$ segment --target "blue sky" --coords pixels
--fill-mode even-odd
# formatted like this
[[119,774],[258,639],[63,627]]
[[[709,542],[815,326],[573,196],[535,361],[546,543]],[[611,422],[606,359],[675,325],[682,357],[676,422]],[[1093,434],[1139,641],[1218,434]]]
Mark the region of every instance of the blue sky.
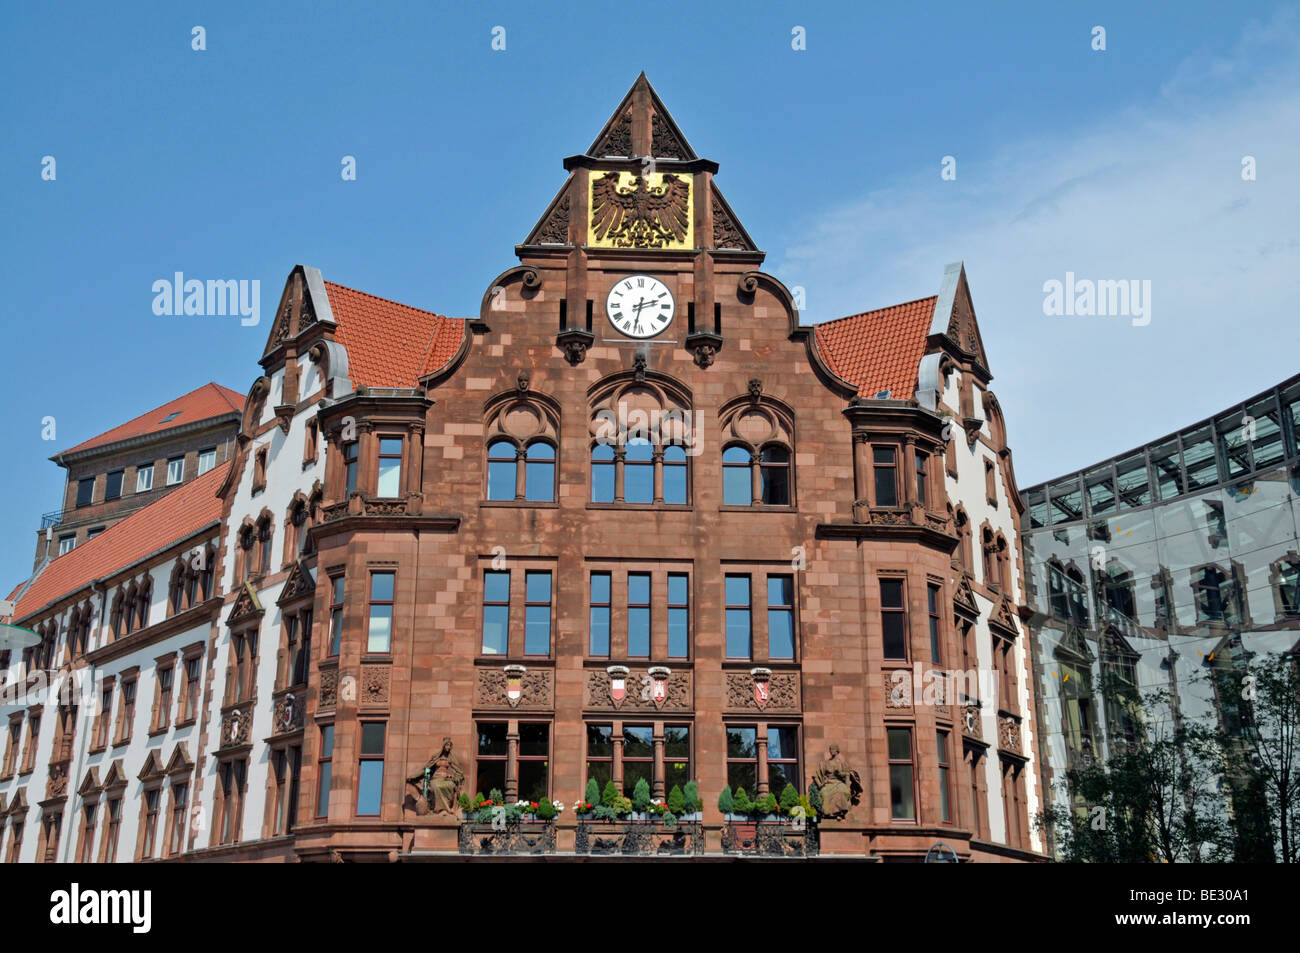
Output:
[[[28,574],[39,513],[58,506],[61,472],[47,457],[210,379],[246,392],[285,276],[296,262],[318,266],[328,279],[445,314],[469,315],[563,180],[562,156],[582,151],[643,68],[698,153],[720,162],[719,184],[780,279],[805,289],[807,322],[936,293],[945,263],[964,259],[1023,486],[1076,468],[1202,418],[1295,372],[1300,184],[1300,13],[1294,4],[824,4],[598,5],[518,4],[180,4],[7,6],[0,19],[0,202],[8,371],[0,388],[9,464],[0,476],[1,580]],[[243,328],[237,318],[154,316],[152,282],[178,271],[195,278],[260,279],[263,325]],[[1152,281],[1152,320],[1043,316],[1043,283],[1066,275]],[[341,180],[342,156],[356,156],[357,181]],[[940,179],[941,157],[956,157],[957,179]],[[791,50],[792,27],[806,28],[807,50]],[[1241,180],[1244,155],[1256,157],[1257,180]],[[193,26],[206,28],[206,51],[191,50]],[[1095,25],[1106,27],[1106,51],[1090,48]],[[505,27],[506,50],[491,49],[493,26]],[[56,440],[42,441],[43,417],[56,418]],[[45,155],[55,157],[57,179],[41,180]]]

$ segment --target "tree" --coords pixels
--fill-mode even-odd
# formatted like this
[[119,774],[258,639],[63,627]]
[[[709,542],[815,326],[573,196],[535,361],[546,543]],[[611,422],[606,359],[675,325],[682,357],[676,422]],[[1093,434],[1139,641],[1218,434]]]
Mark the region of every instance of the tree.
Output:
[[730,786],[724,786],[718,797],[718,810],[724,814],[734,813],[735,809],[733,795]]
[[668,811],[675,815],[681,815],[685,810],[685,799],[680,786],[674,785],[670,791],[667,800],[667,807]]
[[638,812],[644,812],[650,803],[651,798],[649,785],[644,778],[639,778],[634,786],[632,801],[633,809]]
[[621,798],[621,794],[616,784],[610,779],[605,785],[601,797],[601,802],[603,806],[612,808],[616,807]]
[[781,793],[779,805],[782,812],[788,814],[793,807],[799,804],[799,795],[796,789],[791,784],[787,784]]
[[588,780],[585,790],[584,797],[585,803],[595,806],[602,803],[600,788],[597,779],[593,777]]
[[685,803],[685,810],[689,813],[702,810],[702,805],[697,784],[694,780],[690,780],[686,784],[683,790],[683,795]]

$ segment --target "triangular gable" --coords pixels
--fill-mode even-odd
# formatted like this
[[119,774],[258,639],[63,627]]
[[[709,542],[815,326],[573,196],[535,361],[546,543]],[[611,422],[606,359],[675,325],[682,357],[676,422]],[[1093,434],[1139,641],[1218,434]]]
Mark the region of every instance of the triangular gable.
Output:
[[29,807],[26,796],[25,787],[15,792],[11,801],[6,811],[10,816],[19,815],[26,813]]
[[149,754],[141,770],[137,776],[138,780],[145,781],[155,780],[164,776],[165,772],[157,749],[153,749]]
[[698,157],[649,82],[643,71],[588,149],[587,155],[598,158],[611,157],[634,158],[648,155],[657,159],[694,160]]
[[124,771],[122,759],[114,760],[106,773],[101,788],[105,790],[124,787],[127,783],[127,778]]
[[226,621],[228,627],[250,619],[260,617],[265,611],[255,591],[246,580],[239,589],[239,594],[233,604]]
[[92,766],[87,770],[81,783],[77,789],[77,793],[84,798],[96,795],[100,792],[101,786],[98,777],[97,768]]
[[730,207],[715,183],[712,187],[712,199],[713,237],[712,246],[715,250],[760,251]]
[[318,269],[308,266],[296,265],[287,280],[275,313],[275,319],[264,350],[264,357],[291,339],[295,338],[320,321],[333,325],[335,321],[321,274]]
[[192,773],[194,765],[188,754],[186,742],[178,742],[165,768],[165,773],[169,776],[173,776]]
[[1065,629],[1064,636],[1053,652],[1059,660],[1077,663],[1089,664],[1094,660],[1094,656],[1080,629],[1075,624],[1068,624]]
[[571,174],[528,235],[523,245],[570,245],[569,229],[570,219],[570,188],[574,178]]
[[1126,639],[1113,624],[1107,626],[1102,637],[1103,652],[1110,657],[1128,658],[1135,661],[1141,658],[1140,653],[1133,649]]
[[1013,637],[1019,636],[1016,624],[1017,615],[1009,599],[1004,595],[995,605],[989,619],[990,627],[997,627]]
[[963,574],[959,578],[954,591],[954,611],[977,620],[979,615],[979,607],[974,595],[969,576]]
[[962,262],[955,262],[946,267],[930,326],[930,335],[942,335],[964,355],[970,358],[987,373],[988,363],[978,326]]
[[277,604],[282,606],[292,601],[313,595],[315,590],[315,583],[310,572],[304,565],[301,560],[294,562],[291,566],[289,574],[277,599]]

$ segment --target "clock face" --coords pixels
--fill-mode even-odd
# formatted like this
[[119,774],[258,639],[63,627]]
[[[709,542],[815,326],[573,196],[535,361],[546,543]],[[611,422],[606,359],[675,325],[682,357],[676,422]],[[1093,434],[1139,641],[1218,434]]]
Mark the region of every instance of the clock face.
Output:
[[607,315],[612,325],[625,335],[636,338],[649,338],[661,333],[671,324],[675,313],[675,304],[672,294],[664,283],[658,279],[647,275],[632,275],[618,280],[611,289],[607,298]]

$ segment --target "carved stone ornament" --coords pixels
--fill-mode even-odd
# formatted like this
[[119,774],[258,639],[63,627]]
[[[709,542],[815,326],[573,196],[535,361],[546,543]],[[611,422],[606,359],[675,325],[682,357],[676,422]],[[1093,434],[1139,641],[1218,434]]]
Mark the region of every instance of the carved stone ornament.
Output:
[[429,814],[456,814],[458,807],[457,801],[465,780],[465,775],[453,754],[453,743],[450,737],[445,737],[438,753],[431,757],[420,772],[405,779],[406,783],[416,788],[419,793],[415,806],[416,813],[421,816]]
[[718,249],[748,250],[749,246],[739,228],[715,195],[712,202],[713,226],[713,248]]
[[338,671],[333,669],[321,671],[320,679],[319,708],[332,708],[336,706],[338,690]]
[[679,159],[686,159],[690,157],[690,152],[683,142],[674,134],[669,124],[656,112],[652,118],[652,143],[651,154],[656,158]]
[[661,666],[634,671],[622,666],[610,666],[605,671],[590,671],[587,677],[585,707],[632,711],[651,711],[662,710],[679,711],[690,710],[692,706],[692,684],[690,674],[685,672],[673,672]]
[[526,369],[519,371],[516,380],[516,389],[521,394],[526,393],[530,387],[530,372]]
[[761,379],[757,378],[751,378],[748,382],[748,391],[750,402],[757,403],[761,399],[763,387]]
[[594,334],[584,329],[569,328],[557,333],[556,343],[563,351],[567,362],[572,366],[576,366],[584,361],[588,349],[594,344]]
[[250,706],[242,706],[223,713],[220,743],[222,748],[244,745],[250,743],[252,718],[252,711]]
[[288,734],[302,729],[305,707],[302,701],[293,694],[286,694],[275,701],[273,712],[273,729],[276,734]]
[[530,670],[521,665],[507,665],[500,669],[490,668],[477,669],[475,706],[481,708],[499,708],[504,706],[534,710],[552,708],[552,672],[546,669]]
[[391,667],[385,664],[363,665],[360,682],[360,704],[367,707],[386,706],[389,702]]
[[882,673],[885,702],[885,707],[895,709],[910,709],[912,705],[912,672],[904,668]]
[[592,154],[599,157],[609,156],[632,157],[633,152],[632,139],[632,115],[630,110],[625,112],[617,121],[613,123],[603,140],[597,145]]
[[601,175],[593,175],[591,182],[591,220],[592,234],[597,243],[607,243],[614,248],[664,248],[681,244],[687,239],[691,226],[689,211],[690,203],[691,177],[664,173],[658,186],[651,185],[645,176],[633,175],[628,185],[620,185],[621,175],[615,171]]
[[718,352],[722,346],[723,340],[721,336],[711,332],[697,332],[686,336],[685,346],[692,354],[695,364],[702,369],[711,366],[714,362]]
[[634,378],[638,382],[644,382],[647,368],[647,359],[645,353],[638,353],[634,356],[633,367]]
[[536,242],[540,244],[558,244],[563,245],[569,242],[568,232],[570,217],[569,195],[566,191],[550,212],[536,234]]
[[1019,720],[1011,716],[1001,716],[998,721],[998,746],[1002,750],[1014,753],[1021,753],[1021,728]]
[[977,704],[969,704],[962,707],[962,728],[965,734],[977,739],[982,738],[982,727],[981,706]]
[[797,673],[785,672],[773,673],[770,669],[758,668],[745,672],[726,672],[726,711],[768,712],[797,712],[801,710],[800,691],[800,681]]

